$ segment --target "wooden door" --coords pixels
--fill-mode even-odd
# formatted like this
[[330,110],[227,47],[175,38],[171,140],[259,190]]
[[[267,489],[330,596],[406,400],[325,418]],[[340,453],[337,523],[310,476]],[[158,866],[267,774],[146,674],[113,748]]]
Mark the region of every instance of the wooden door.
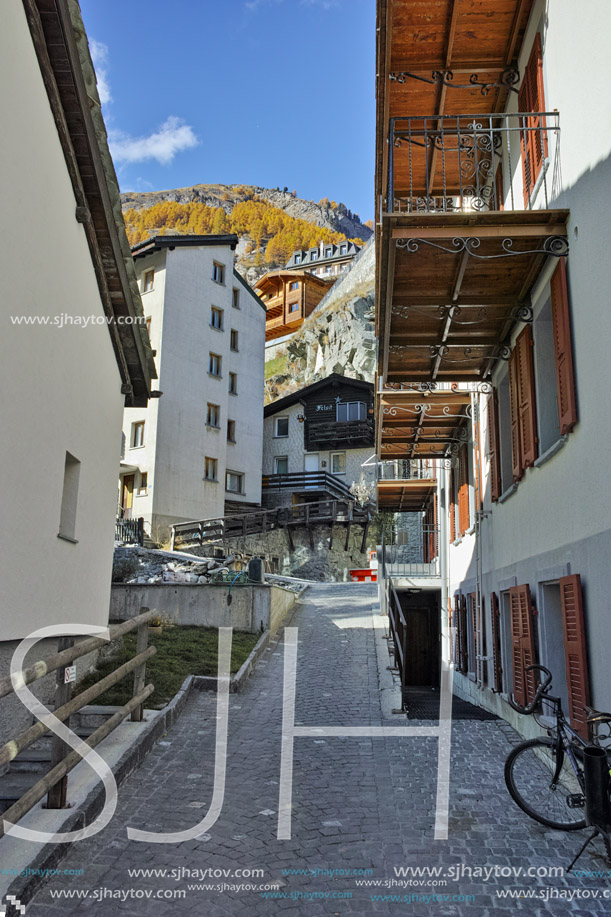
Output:
[[[319,471],[319,453],[305,453],[304,458],[304,471],[307,473],[311,472],[313,473]],[[318,484],[316,482],[306,485],[306,489],[317,489]]]
[[122,502],[122,512],[123,518],[131,518],[132,514],[134,488],[135,478],[135,474],[123,475]]
[[438,613],[436,607],[428,604],[411,605],[403,609],[406,621],[406,686],[437,686],[438,676],[438,664],[439,644],[436,623]]

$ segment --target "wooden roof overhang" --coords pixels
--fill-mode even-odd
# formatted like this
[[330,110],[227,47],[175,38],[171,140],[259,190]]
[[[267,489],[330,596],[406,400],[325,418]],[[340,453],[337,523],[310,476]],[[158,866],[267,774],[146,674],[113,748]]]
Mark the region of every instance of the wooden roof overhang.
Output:
[[380,341],[379,372],[383,385],[404,382],[478,382],[488,380],[499,360],[508,359],[511,331],[518,322],[532,320],[530,293],[546,261],[567,254],[566,226],[569,210],[539,210],[522,212],[446,213],[387,215],[383,220],[378,268],[377,329]]
[[23,0],[24,9],[75,198],[75,219],[83,226],[120,375],[126,406],[146,406],[151,392],[151,381],[157,377],[134,267],[122,217],[118,182],[111,156],[85,30],[78,5],[62,0]]
[[401,481],[379,481],[377,485],[377,502],[378,510],[392,512],[415,512],[424,511],[435,494],[437,489],[437,479],[414,479]]
[[378,452],[383,460],[442,458],[454,444],[459,445],[462,440],[461,431],[470,415],[471,395],[468,391],[420,391],[412,389],[401,391],[389,391],[380,396],[377,432],[378,440]]
[[[391,209],[384,199],[388,182],[389,125],[393,118],[440,115],[501,113],[504,109],[509,95],[519,84],[521,74],[517,73],[517,61],[534,0],[436,0],[430,3],[419,0],[377,0],[377,36],[376,209],[385,212]],[[433,173],[440,167],[438,151],[433,148],[428,151],[429,166]]]

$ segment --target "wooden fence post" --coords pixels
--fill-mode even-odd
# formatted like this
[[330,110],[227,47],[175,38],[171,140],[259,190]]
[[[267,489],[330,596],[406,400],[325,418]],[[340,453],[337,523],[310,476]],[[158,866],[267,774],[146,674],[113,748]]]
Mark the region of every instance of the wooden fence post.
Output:
[[[137,643],[136,654],[139,654],[148,648],[149,628],[148,621],[146,623],[139,625],[137,633]],[[135,697],[145,688],[146,666],[145,662],[134,671],[133,696]],[[131,722],[141,722],[143,718],[143,707],[141,703],[135,708],[131,714]],[[140,614],[146,613],[149,609],[144,606],[140,608]]]
[[[62,666],[56,671],[56,683],[54,703],[55,710],[70,701],[72,694],[72,683],[66,683],[65,678],[66,667]],[[66,804],[68,777],[66,774],[53,786],[48,791],[46,807],[50,809],[64,808]],[[60,738],[54,734],[51,747],[51,769],[61,762],[70,751],[70,747]],[[61,652],[74,646],[75,641],[73,637],[60,637],[58,641],[57,652]],[[65,721],[65,725],[69,727],[70,723],[69,716]]]

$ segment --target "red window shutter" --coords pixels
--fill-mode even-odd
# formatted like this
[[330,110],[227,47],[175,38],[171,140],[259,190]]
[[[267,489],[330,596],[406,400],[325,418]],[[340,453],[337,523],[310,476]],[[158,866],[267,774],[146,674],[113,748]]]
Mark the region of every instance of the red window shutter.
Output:
[[460,669],[461,673],[466,674],[469,669],[467,629],[467,617],[466,596],[461,594],[460,597],[460,646],[461,664]]
[[586,645],[584,613],[582,595],[581,579],[579,575],[572,575],[559,580],[563,618],[567,684],[568,690],[570,724],[583,739],[588,740],[588,728],[584,706],[589,703],[589,680]]
[[531,466],[537,458],[538,452],[538,443],[536,419],[535,393],[532,325],[527,325],[518,337],[516,342],[517,362],[519,417],[520,438],[523,468]]
[[536,663],[534,632],[532,619],[530,590],[528,584],[510,588],[511,627],[512,633],[512,650],[514,685],[514,695],[517,703],[525,705],[535,696],[535,678],[533,672],[525,673],[525,668]]
[[565,258],[560,258],[559,263],[551,279],[551,290],[557,378],[559,422],[561,434],[566,434],[572,430],[577,421],[577,414],[573,364],[566,267]]
[[483,685],[488,686],[488,671],[487,634],[485,608],[485,600],[484,596],[480,594],[481,607],[480,614],[480,632],[481,654],[480,667],[481,665],[481,677]]
[[461,624],[460,601],[460,593],[455,594],[454,605],[455,639],[456,646],[455,655],[458,671],[462,671],[462,641]]
[[501,641],[500,612],[498,598],[496,593],[492,592],[490,598],[492,633],[493,655],[493,671],[494,677],[493,686],[493,690],[499,694],[502,690],[502,666]]
[[498,426],[498,408],[496,392],[493,392],[489,397],[487,403],[488,437],[490,468],[491,494],[491,500],[494,502],[498,501],[501,491],[500,456],[500,452]]
[[478,663],[477,659],[479,652],[479,646],[477,622],[477,594],[474,592],[469,594],[469,603],[471,619],[471,625],[473,637],[473,652],[474,658],[472,662],[471,670],[477,673]]
[[511,354],[508,365],[509,373],[510,413],[511,435],[512,467],[512,474],[514,482],[519,480],[523,476],[524,467],[522,457],[522,451],[520,434],[519,411],[518,378],[517,349],[515,347]]
[[529,61],[525,69],[521,87],[518,96],[518,108],[521,113],[530,113],[530,117],[522,119],[520,128],[525,207],[529,206],[531,194],[540,173],[544,161],[548,154],[548,144],[545,120],[538,115],[545,110],[541,42],[539,33],[536,33]]

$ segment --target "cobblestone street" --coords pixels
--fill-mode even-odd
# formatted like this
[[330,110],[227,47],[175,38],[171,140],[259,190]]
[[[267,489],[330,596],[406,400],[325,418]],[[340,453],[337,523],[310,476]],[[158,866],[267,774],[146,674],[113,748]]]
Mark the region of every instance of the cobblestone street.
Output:
[[[582,915],[609,913],[609,901],[578,898],[501,899],[496,892],[553,888],[562,896],[583,889],[610,889],[608,879],[468,877],[478,867],[567,867],[586,834],[549,831],[526,817],[509,798],[503,779],[503,764],[516,733],[498,721],[459,721],[453,724],[449,840],[433,839],[437,751],[436,738],[299,738],[295,739],[291,840],[277,840],[283,680],[282,629],[240,695],[230,695],[229,746],[225,800],[218,821],[205,836],[173,846],[128,841],[126,827],[155,831],[188,829],[208,812],[213,787],[216,696],[208,692],[195,693],[178,722],[143,764],[119,790],[119,806],[111,825],[95,837],[76,844],[60,866],[85,871],[82,877],[53,878],[27,907],[27,917],[52,917],[59,914],[140,915],[266,915],[278,912],[310,915],[387,914],[501,916],[523,910],[530,914],[567,913]],[[407,725],[404,716],[382,716],[379,675],[387,676],[375,585],[313,585],[302,596],[288,625],[299,628],[296,723],[306,725]],[[442,867],[440,879],[411,879],[424,885],[366,887],[356,882],[397,878],[394,867]],[[221,882],[231,886],[280,884],[273,901],[259,890],[219,890]],[[373,901],[372,896],[447,896],[444,901]],[[585,855],[577,869],[606,870],[602,856]],[[104,889],[151,894],[151,898],[100,898]],[[228,870],[227,877],[189,878],[187,870]],[[60,891],[89,890],[89,898],[57,898]],[[129,876],[137,869],[167,870],[166,876]],[[329,875],[332,870],[373,870],[367,875]],[[235,877],[236,870],[264,870],[258,878]],[[467,867],[466,876],[443,875],[444,869]],[[287,870],[320,870],[320,875],[286,875]],[[171,899],[168,893],[183,890],[187,896]],[[455,896],[474,896],[469,901],[450,900]]]

